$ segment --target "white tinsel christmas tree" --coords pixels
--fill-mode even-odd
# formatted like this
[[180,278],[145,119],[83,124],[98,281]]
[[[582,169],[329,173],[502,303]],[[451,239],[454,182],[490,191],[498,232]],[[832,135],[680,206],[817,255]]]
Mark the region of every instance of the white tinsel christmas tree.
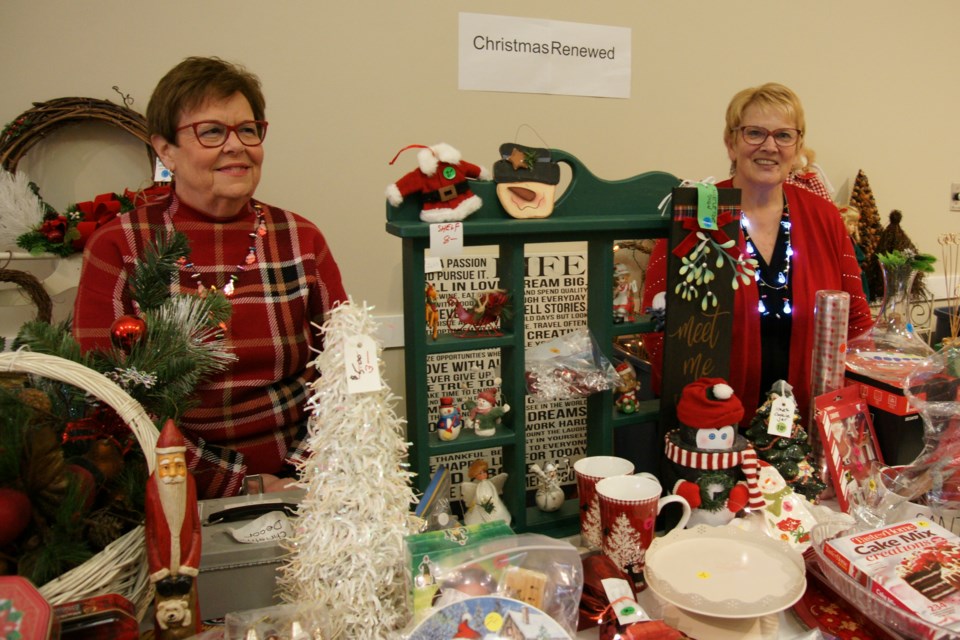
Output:
[[[373,340],[376,325],[365,305],[355,305],[352,301],[334,308],[322,328],[324,350],[313,363],[323,375],[313,384],[308,406],[312,411],[307,442],[310,455],[299,467],[300,485],[307,490],[294,525],[295,533],[289,544],[292,554],[280,570],[279,586],[284,600],[321,613],[326,640],[393,638],[409,619],[404,572],[404,537],[415,531],[410,506],[415,500],[405,459],[407,450],[404,423],[393,411],[398,398],[382,383],[378,390],[349,393],[350,376],[356,380],[358,363],[376,366],[375,380],[379,380],[382,347]],[[365,340],[373,349],[365,359],[356,347]]]

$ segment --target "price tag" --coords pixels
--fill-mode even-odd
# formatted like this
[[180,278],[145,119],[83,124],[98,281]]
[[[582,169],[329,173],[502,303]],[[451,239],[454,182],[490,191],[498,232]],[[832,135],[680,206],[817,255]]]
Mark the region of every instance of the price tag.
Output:
[[238,543],[256,543],[284,539],[293,536],[293,527],[284,511],[274,511],[263,515],[255,520],[241,527],[229,530],[231,535]]
[[698,206],[697,210],[698,224],[701,229],[708,230],[716,230],[718,227],[717,216],[718,218],[718,190],[716,186],[712,184],[697,183],[696,186],[698,193]]
[[770,414],[768,419],[767,430],[767,434],[788,438],[792,438],[793,427],[794,423],[794,415],[796,411],[796,405],[795,400],[791,397],[780,395],[772,401]]
[[619,624],[623,625],[650,620],[649,616],[641,606],[636,601],[631,588],[627,582],[618,578],[609,578],[600,580],[607,596],[608,602],[612,603],[612,607],[616,615]]
[[167,183],[172,182],[173,177],[172,173],[166,168],[158,157],[155,162],[154,182],[165,182]]
[[460,221],[430,224],[430,251],[433,256],[442,257],[456,256],[462,254],[463,250],[463,226]]
[[357,335],[359,336],[348,337],[345,341],[344,355],[347,378],[347,393],[354,394],[375,391],[381,389],[381,383],[376,343],[370,336]]

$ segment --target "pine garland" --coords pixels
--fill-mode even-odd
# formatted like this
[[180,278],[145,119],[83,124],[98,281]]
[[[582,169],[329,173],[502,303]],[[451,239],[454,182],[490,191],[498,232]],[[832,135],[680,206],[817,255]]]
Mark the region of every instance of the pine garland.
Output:
[[[14,387],[0,388],[0,487],[11,488],[27,496],[33,514],[29,525],[2,552],[5,561],[40,586],[83,562],[142,520],[146,465],[135,436],[111,407],[92,401],[87,391],[45,377],[24,378]],[[72,335],[69,321],[53,324],[34,320],[22,326],[12,346],[77,362],[116,381],[154,419],[176,418],[193,403],[193,390],[208,375],[227,366],[235,357],[218,338],[231,309],[229,301],[221,295],[170,295],[170,283],[178,268],[177,260],[190,250],[184,237],[159,237],[135,266],[131,295],[147,327],[144,334],[123,349],[116,347],[84,353]]]
[[193,392],[199,382],[211,374],[226,368],[235,357],[218,338],[223,323],[230,317],[231,309],[228,299],[218,292],[202,297],[191,294],[172,296],[169,289],[170,280],[178,271],[177,260],[189,253],[189,245],[184,235],[177,232],[169,237],[158,235],[135,266],[130,293],[140,309],[147,328],[145,336],[131,345],[128,353],[118,348],[82,354],[79,343],[72,336],[68,322],[55,325],[35,321],[23,325],[14,344],[15,348],[26,347],[35,352],[59,356],[85,365],[114,379],[158,421],[177,417],[194,405]]

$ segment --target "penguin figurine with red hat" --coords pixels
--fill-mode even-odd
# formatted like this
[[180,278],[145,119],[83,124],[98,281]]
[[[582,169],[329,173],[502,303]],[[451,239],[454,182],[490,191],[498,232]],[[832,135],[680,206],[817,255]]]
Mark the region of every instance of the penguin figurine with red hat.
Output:
[[410,145],[400,150],[390,163],[392,165],[403,151],[413,148],[421,149],[417,155],[418,167],[386,187],[386,196],[389,203],[398,208],[406,197],[419,193],[421,197],[420,220],[431,223],[462,221],[480,208],[483,202],[470,188],[468,179],[490,180],[493,176],[486,168],[464,161],[459,151],[445,142],[431,146],[421,145]]
[[738,433],[738,427],[744,413],[742,404],[726,381],[720,378],[703,377],[685,386],[677,406],[678,428],[666,433],[666,455],[679,479],[673,489],[673,493],[686,499],[693,510],[689,525],[701,524],[718,525],[730,522],[743,508],[759,509],[765,506],[757,485],[757,457],[755,451],[746,439]]

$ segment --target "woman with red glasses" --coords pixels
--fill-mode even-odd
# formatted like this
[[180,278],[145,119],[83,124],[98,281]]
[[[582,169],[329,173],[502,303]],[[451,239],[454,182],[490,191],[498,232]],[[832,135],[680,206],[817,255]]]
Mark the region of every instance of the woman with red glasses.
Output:
[[216,58],[191,57],[177,65],[160,80],[147,107],[147,122],[153,148],[174,179],[169,196],[148,203],[104,226],[87,242],[73,320],[74,335],[85,350],[110,347],[110,327],[119,316],[136,313],[127,286],[135,263],[159,232],[182,232],[189,240],[190,254],[171,286],[171,293],[222,292],[231,301],[232,315],[223,333],[227,346],[237,358],[230,368],[210,378],[197,389],[198,404],[179,417],[179,426],[187,441],[187,458],[201,498],[238,494],[244,475],[264,474],[269,488],[280,485],[275,476],[291,475],[306,429],[307,386],[319,373],[309,365],[321,344],[312,323],[322,323],[325,312],[346,299],[339,269],[324,238],[315,225],[299,215],[255,200],[264,154],[263,143],[268,127],[259,79],[243,68]]
[[[871,326],[871,314],[861,286],[860,269],[841,216],[833,202],[785,181],[800,165],[805,133],[804,111],[798,96],[788,88],[775,82],[737,92],[728,105],[723,137],[731,164],[732,177],[716,186],[739,189],[741,193],[741,231],[739,241],[741,251],[757,260],[756,286],[741,287],[735,292],[734,323],[729,382],[744,405],[748,422],[774,381],[786,380],[792,385],[802,416],[809,415],[814,303],[817,290],[841,290],[850,293],[849,337],[857,336]],[[642,308],[652,307],[654,295],[666,289],[666,242],[658,242],[650,261]],[[650,334],[645,342],[653,358],[654,386],[658,386],[662,352],[662,334]]]

